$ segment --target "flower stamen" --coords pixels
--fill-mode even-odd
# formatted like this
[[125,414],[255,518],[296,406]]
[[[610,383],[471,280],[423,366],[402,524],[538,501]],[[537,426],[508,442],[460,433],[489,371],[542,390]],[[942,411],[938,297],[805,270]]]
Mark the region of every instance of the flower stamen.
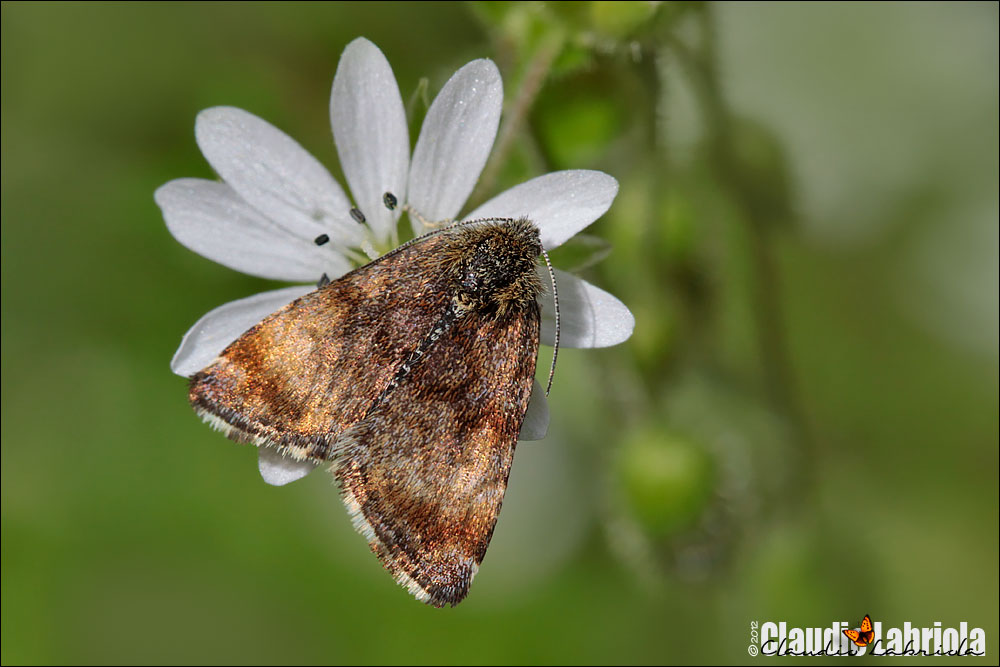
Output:
[[360,247],[361,249],[369,259],[371,261],[377,259],[382,255],[378,251],[373,245],[370,239],[366,238],[362,242]]

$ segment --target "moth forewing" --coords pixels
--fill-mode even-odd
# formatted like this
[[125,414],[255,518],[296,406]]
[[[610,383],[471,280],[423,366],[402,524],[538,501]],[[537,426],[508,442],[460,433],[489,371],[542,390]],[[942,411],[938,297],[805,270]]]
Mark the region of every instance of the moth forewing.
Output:
[[297,300],[262,321],[225,349],[215,362],[191,378],[189,397],[197,413],[235,440],[274,448],[295,458],[329,461],[355,524],[392,575],[415,596],[438,607],[463,600],[485,554],[501,506],[518,434],[530,399],[538,350],[540,282],[534,269],[542,251],[537,226],[525,219],[486,219],[427,234]]

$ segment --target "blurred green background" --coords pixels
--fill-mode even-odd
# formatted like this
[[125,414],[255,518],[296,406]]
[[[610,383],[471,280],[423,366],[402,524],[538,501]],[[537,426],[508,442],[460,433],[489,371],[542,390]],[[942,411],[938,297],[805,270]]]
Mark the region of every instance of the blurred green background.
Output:
[[[998,13],[996,4],[810,4],[572,3],[102,4],[2,4],[2,662],[11,663],[635,663],[747,661],[751,620],[828,627],[834,621],[969,625],[986,629],[989,663],[998,656]],[[200,423],[187,406],[185,384],[167,365],[186,328],[212,307],[276,286],[223,268],[184,249],[168,233],[151,194],[170,178],[212,175],[193,141],[197,111],[221,104],[246,108],[294,136],[340,177],[327,118],[329,93],[339,53],[356,36],[366,36],[382,48],[418,118],[422,77],[431,99],[453,70],[477,56],[494,58],[504,74],[509,138],[483,180],[480,197],[552,169],[595,168],[616,176],[622,188],[612,210],[555,259],[620,297],[637,316],[632,340],[604,351],[563,350],[551,401],[549,438],[520,446],[492,547],[468,599],[456,609],[436,610],[417,603],[391,580],[354,530],[323,473],[279,489],[260,482],[253,451],[230,443]]]

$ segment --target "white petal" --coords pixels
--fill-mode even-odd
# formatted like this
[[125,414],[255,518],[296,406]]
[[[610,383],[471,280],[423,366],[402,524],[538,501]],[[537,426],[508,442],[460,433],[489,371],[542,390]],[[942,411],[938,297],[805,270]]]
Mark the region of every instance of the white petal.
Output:
[[380,50],[368,40],[358,37],[346,47],[340,59],[334,80],[331,101],[331,117],[334,136],[342,168],[356,203],[378,239],[382,242],[389,237],[399,214],[399,209],[392,213],[383,204],[383,194],[391,191],[402,203],[406,195],[406,181],[409,163],[409,139],[402,99],[390,65]]
[[[595,348],[616,345],[626,340],[631,336],[635,323],[634,316],[622,302],[607,292],[571,274],[556,269],[556,279],[560,310],[560,346],[574,348]],[[549,346],[554,343],[555,319],[550,294],[542,304],[542,318],[541,341]],[[548,280],[546,270],[543,279]]]
[[[475,185],[490,153],[496,135],[502,108],[503,96],[502,80],[495,64],[491,60],[482,59],[468,63],[452,76],[439,93],[427,113],[413,155],[407,201],[428,220],[441,221],[456,217]],[[429,231],[414,219],[414,232],[421,234]]]
[[301,285],[259,294],[225,304],[207,313],[188,330],[171,362],[171,369],[178,375],[189,377],[209,364],[232,342],[263,318],[299,297],[315,289],[315,286]]
[[258,466],[261,476],[266,483],[276,486],[282,486],[302,478],[314,470],[318,464],[309,460],[297,461],[289,457],[282,456],[276,449],[269,447],[260,447],[259,451]]
[[256,276],[289,281],[317,281],[325,271],[330,278],[340,276],[350,268],[350,264],[331,244],[321,247],[316,245],[313,238],[294,236],[271,220],[264,217],[242,199],[226,184],[199,179],[178,179],[161,186],[153,196],[160,207],[169,230],[180,243],[192,250],[227,267]]
[[518,437],[518,441],[528,441],[545,439],[549,423],[549,411],[544,389],[536,380],[533,386],[532,393],[522,426]]
[[289,136],[255,115],[235,107],[217,107],[204,110],[197,117],[195,131],[198,144],[206,158],[219,175],[247,202],[295,238],[310,241],[324,232],[345,245],[357,246],[364,237],[364,231],[350,216],[350,203],[342,189],[323,165]]
[[618,184],[614,178],[600,171],[570,170],[547,174],[517,185],[485,203],[468,215],[464,219],[489,218],[529,217],[539,228],[543,247],[550,250],[560,245],[606,212],[617,194]]

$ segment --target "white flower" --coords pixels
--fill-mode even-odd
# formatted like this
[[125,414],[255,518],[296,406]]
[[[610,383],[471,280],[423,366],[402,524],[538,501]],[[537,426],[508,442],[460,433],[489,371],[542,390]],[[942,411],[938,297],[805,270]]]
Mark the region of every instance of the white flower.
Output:
[[[448,80],[427,113],[411,159],[403,101],[388,61],[372,42],[359,37],[345,48],[332,84],[331,117],[336,148],[355,203],[367,222],[360,224],[351,216],[352,203],[338,183],[319,162],[283,132],[246,111],[229,107],[209,108],[197,116],[195,132],[198,145],[223,182],[182,178],[163,185],[154,194],[170,232],[186,247],[221,264],[252,275],[307,284],[266,292],[226,304],[207,313],[187,331],[171,363],[172,371],[187,378],[211,363],[222,350],[264,317],[313,289],[324,274],[333,279],[396,245],[396,228],[401,206],[390,212],[383,204],[383,193],[390,192],[432,221],[457,217],[484,167],[496,135],[503,100],[502,81],[494,62],[484,59],[469,62]],[[546,174],[509,189],[462,218],[528,216],[539,228],[543,246],[551,251],[598,218],[610,207],[619,186],[613,177],[598,171],[573,170]],[[630,337],[635,319],[621,301],[585,281],[557,270],[561,320],[561,347],[600,347],[618,344]],[[260,448],[259,467],[265,481],[280,486],[311,472],[315,464],[283,458],[270,448]],[[544,438],[549,418],[544,395],[537,383],[520,437],[527,440]],[[542,343],[553,344],[554,325],[551,307],[543,307]],[[413,220],[415,233],[427,232]],[[316,244],[324,234],[329,242]]]

